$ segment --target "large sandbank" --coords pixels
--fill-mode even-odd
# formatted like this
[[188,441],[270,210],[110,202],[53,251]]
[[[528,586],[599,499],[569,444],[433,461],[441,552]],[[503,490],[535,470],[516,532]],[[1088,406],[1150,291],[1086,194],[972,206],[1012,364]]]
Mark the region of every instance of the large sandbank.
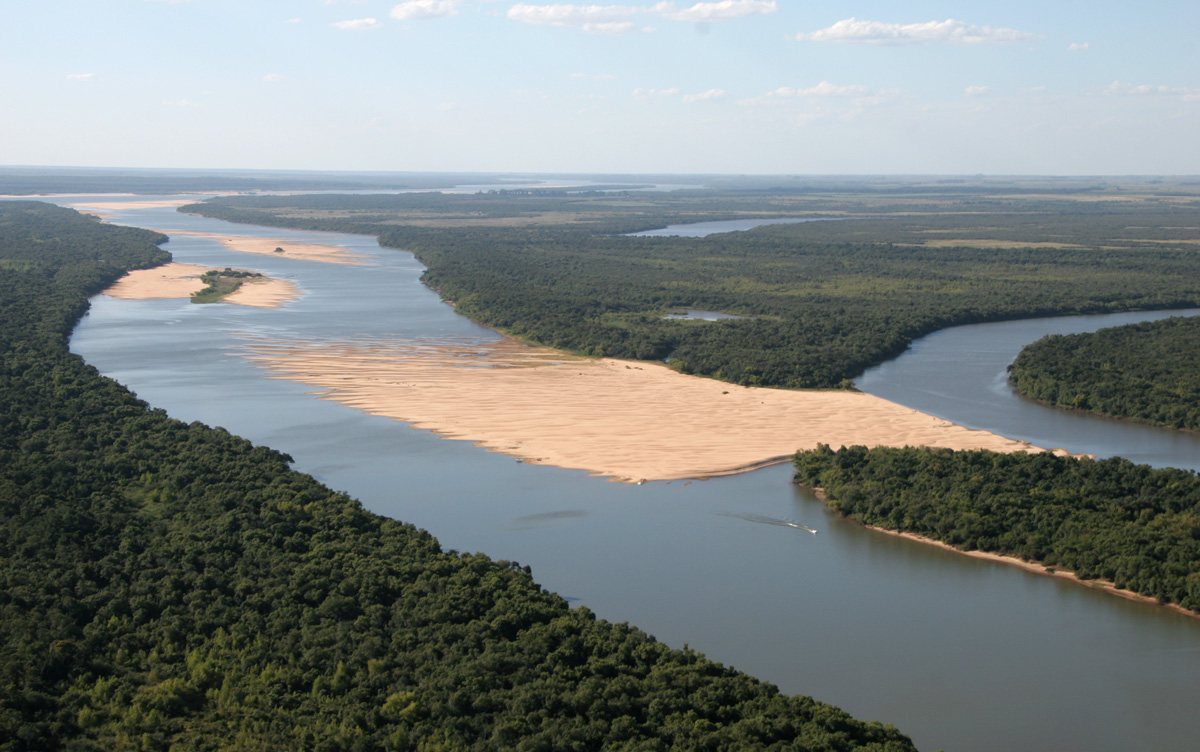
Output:
[[186,236],[206,238],[217,241],[230,250],[241,252],[310,261],[356,265],[364,265],[366,256],[351,253],[347,248],[339,245],[310,241],[259,237],[176,230],[159,230],[171,236]]
[[506,340],[488,344],[436,341],[248,341],[246,355],[275,376],[319,388],[321,397],[514,456],[521,461],[577,469],[623,481],[684,479],[727,475],[785,461],[798,449],[811,449],[817,445],[924,446],[1002,451],[1041,451],[1035,447],[985,431],[971,430],[867,394],[843,391],[798,391],[743,387],[678,373],[664,366],[645,362],[582,358]]
[[[213,267],[180,263],[170,263],[156,268],[131,271],[103,292],[108,296],[123,299],[185,299],[204,288],[206,284],[199,278]],[[263,277],[244,279],[240,288],[220,301],[247,306],[273,308],[300,297],[300,290],[290,281]]]

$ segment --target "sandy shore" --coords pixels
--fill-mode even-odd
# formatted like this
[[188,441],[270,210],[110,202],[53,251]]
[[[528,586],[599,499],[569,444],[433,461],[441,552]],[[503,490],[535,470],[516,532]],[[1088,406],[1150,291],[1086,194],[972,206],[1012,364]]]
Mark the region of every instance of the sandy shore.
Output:
[[1028,561],[1015,557],[975,550],[971,551],[962,550],[938,540],[907,532],[893,530],[870,525],[862,525],[870,530],[936,547],[974,558],[997,562],[1005,565],[1012,566],[1037,574],[1059,578],[1129,600],[1156,606],[1196,619],[1200,619],[1200,615],[1173,603],[1159,603],[1155,598],[1117,587],[1115,583],[1107,580],[1081,579],[1073,572],[1057,567],[1049,568],[1043,563]]
[[[206,286],[199,277],[213,267],[180,263],[170,263],[156,268],[129,272],[103,292],[108,296],[121,299],[186,299]],[[222,302],[258,307],[279,307],[288,301],[300,297],[300,290],[290,281],[263,277],[245,280],[238,290],[222,299]]]
[[985,448],[1004,452],[1040,449],[984,431],[971,430],[869,395],[842,391],[797,391],[740,387],[713,380],[683,375],[655,363],[577,357],[508,340],[493,343],[416,341],[294,342],[247,340],[246,356],[276,376],[319,388],[321,397],[508,454],[526,462],[578,469],[624,481],[702,478],[736,473],[788,460],[797,449],[815,448],[816,444],[886,446],[922,445],[963,449]]
[[285,239],[227,235],[212,233],[172,230],[157,230],[171,236],[185,236],[206,238],[217,241],[230,250],[239,252],[266,255],[300,260],[353,265],[365,265],[366,257],[352,253],[345,247],[333,244]]

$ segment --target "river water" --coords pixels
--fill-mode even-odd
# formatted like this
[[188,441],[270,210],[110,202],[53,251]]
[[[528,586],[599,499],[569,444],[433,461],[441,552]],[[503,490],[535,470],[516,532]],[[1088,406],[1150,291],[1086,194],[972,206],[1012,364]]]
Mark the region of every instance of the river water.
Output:
[[[72,338],[72,351],[182,421],[202,420],[293,455],[296,468],[356,497],[369,509],[428,529],[447,547],[530,564],[539,583],[612,621],[630,621],[672,646],[689,646],[794,693],[810,694],[862,718],[894,723],[926,750],[1193,750],[1200,735],[1200,621],[1054,579],[871,532],[832,516],[810,493],[792,486],[787,465],[703,482],[616,484],[575,471],[516,463],[509,458],[315,398],[305,386],[268,378],[241,355],[247,337],[449,337],[486,342],[497,335],[458,316],[418,281],[422,269],[408,253],[380,248],[371,237],[329,234],[320,236],[370,257],[371,267],[344,266],[234,253],[207,239],[179,236],[166,246],[180,262],[249,268],[293,280],[306,294],[280,310],[169,301],[124,301],[98,296]],[[118,211],[109,221],[149,228],[310,239],[316,235],[225,223],[158,208]],[[987,412],[977,417],[950,388],[978,377],[935,354],[937,382],[919,377],[907,387],[941,407],[953,403],[956,422],[995,429]],[[893,387],[892,368],[927,369],[915,359],[936,352],[937,334],[892,363],[858,380],[866,391],[885,393]],[[1040,421],[1020,417],[1011,433],[1036,443],[1104,454],[1075,436],[1044,435]],[[1040,337],[1037,321],[1024,321],[1019,339]],[[985,368],[984,392],[996,393],[994,364]],[[986,336],[977,330],[963,340],[977,350]],[[771,522],[785,521],[819,530],[819,535]],[[1135,443],[1119,440],[1111,451],[1133,450]],[[983,329],[989,341],[1008,324]]]

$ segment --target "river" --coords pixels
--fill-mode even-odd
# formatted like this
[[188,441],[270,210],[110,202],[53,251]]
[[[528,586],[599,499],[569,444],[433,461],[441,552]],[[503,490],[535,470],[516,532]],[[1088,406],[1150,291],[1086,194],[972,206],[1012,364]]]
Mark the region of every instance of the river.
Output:
[[[672,646],[687,645],[793,693],[805,693],[840,706],[857,717],[893,723],[927,750],[1193,750],[1200,735],[1200,621],[1058,580],[879,534],[834,517],[808,492],[792,487],[787,465],[705,482],[613,483],[575,471],[520,464],[507,457],[314,398],[306,387],[270,378],[241,356],[247,337],[457,338],[485,343],[497,335],[458,316],[419,282],[422,267],[407,253],[380,248],[371,237],[322,235],[370,257],[371,267],[344,266],[234,253],[205,238],[178,236],[166,246],[180,262],[251,268],[293,280],[306,295],[281,309],[261,309],[171,301],[121,301],[98,295],[72,338],[72,351],[176,418],[218,426],[293,455],[296,467],[361,500],[368,509],[425,527],[447,547],[531,564],[537,582],[612,621],[630,621]],[[176,213],[170,208],[117,210],[108,221],[160,229],[296,238],[316,235],[225,223]],[[921,370],[939,335],[932,336],[890,365],[863,375],[860,383],[866,391],[887,392],[892,365]],[[949,394],[953,384],[975,378],[934,356],[939,375],[933,406],[974,400]],[[956,405],[955,421],[992,429],[989,418]],[[1030,441],[1082,451],[1071,439],[1050,435]],[[1037,339],[1039,323],[1024,320],[1019,338]],[[819,530],[818,535],[772,522],[785,521]],[[983,335],[970,333],[966,341],[979,346]],[[986,336],[1010,325],[994,324]]]

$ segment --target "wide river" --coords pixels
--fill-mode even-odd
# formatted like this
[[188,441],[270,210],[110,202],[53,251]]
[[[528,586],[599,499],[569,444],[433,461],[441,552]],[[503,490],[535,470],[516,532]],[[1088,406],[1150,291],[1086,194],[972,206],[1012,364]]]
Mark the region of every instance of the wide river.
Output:
[[[832,516],[810,493],[792,486],[787,465],[705,482],[613,483],[578,472],[531,465],[315,398],[305,386],[270,378],[242,356],[247,338],[458,338],[485,343],[497,335],[462,318],[419,282],[422,267],[407,253],[381,248],[368,236],[325,235],[371,258],[366,268],[233,253],[208,239],[178,236],[166,246],[180,262],[251,268],[293,280],[306,295],[280,309],[97,298],[72,339],[73,351],[175,418],[218,426],[293,455],[296,468],[360,499],[368,509],[425,527],[446,547],[529,564],[541,584],[615,622],[630,621],[674,647],[686,645],[781,687],[839,705],[857,717],[893,723],[927,750],[1194,750],[1200,735],[1200,621],[1055,579],[874,533]],[[1003,366],[1021,345],[1059,327],[1093,328],[1114,319],[1027,321],[942,332],[918,343],[909,353],[859,379],[864,389],[958,421],[1050,446],[1164,463],[1146,450],[1142,430],[1100,420],[1116,433],[1058,433],[1056,412],[1025,403],[1011,421],[1014,401],[1002,383]],[[147,227],[281,238],[314,236],[180,215],[168,207],[116,211],[109,221]],[[1190,441],[1165,463],[1194,466],[1200,450],[1195,438],[1155,432],[1168,446]],[[789,521],[819,530],[818,536],[771,522]]]

